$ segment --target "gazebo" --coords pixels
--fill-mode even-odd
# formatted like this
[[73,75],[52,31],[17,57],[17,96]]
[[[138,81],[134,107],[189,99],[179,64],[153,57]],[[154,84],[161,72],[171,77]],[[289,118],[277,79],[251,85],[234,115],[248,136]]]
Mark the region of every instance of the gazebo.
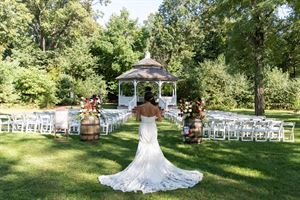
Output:
[[[137,91],[137,85],[142,82],[153,82],[157,84],[158,88],[158,100],[159,106],[163,109],[167,110],[169,106],[176,106],[177,102],[176,86],[176,82],[178,78],[166,71],[164,67],[159,63],[150,57],[150,52],[146,52],[145,58],[134,64],[132,69],[127,71],[116,78],[119,82],[118,87],[119,89],[118,94],[118,107],[125,107],[131,110],[137,105],[138,100],[144,97],[139,97]],[[123,95],[122,87],[122,83],[126,82],[132,82],[134,89],[134,96],[127,96]],[[172,96],[162,96],[162,85],[165,83],[172,83]]]

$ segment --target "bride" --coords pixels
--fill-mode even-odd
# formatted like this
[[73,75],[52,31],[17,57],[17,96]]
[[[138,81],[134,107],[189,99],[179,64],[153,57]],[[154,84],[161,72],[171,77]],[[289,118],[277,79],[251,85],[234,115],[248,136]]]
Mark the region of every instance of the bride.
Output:
[[103,175],[98,177],[100,183],[111,187],[116,190],[120,190],[124,192],[141,191],[144,193],[149,193],[159,191],[173,190],[179,188],[187,188],[193,186],[202,180],[203,174],[197,171],[189,171],[178,168],[166,159],[163,154],[158,143],[157,136],[157,129],[155,120],[161,121],[162,119],[159,108],[157,106],[153,105],[154,99],[152,92],[145,92],[145,103],[138,107],[136,115],[137,120],[141,121],[139,129],[139,142],[135,158],[127,168],[120,172],[112,175]]

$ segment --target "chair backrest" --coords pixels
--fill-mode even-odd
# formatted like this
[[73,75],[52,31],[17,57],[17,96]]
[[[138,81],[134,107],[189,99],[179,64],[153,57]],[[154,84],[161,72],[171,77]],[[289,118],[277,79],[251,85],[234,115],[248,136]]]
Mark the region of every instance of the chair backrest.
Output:
[[34,121],[38,120],[38,116],[37,113],[26,113],[25,116],[25,120],[36,120]]
[[294,122],[283,122],[282,126],[286,131],[287,127],[290,131],[294,132],[294,130],[296,123]]
[[56,129],[68,129],[68,110],[57,110],[56,112],[55,110],[54,124]]
[[24,121],[25,118],[25,114],[23,113],[15,113],[11,115],[12,122],[13,121]]
[[1,113],[0,118],[0,123],[5,122],[10,122],[11,121],[11,117],[8,115],[2,115]]

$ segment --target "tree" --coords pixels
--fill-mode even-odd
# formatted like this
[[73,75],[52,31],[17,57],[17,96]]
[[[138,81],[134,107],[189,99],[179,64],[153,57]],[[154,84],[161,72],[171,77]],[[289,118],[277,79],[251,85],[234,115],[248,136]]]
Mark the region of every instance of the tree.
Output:
[[254,82],[255,106],[255,115],[264,115],[265,106],[264,89],[264,77],[263,72],[267,61],[266,56],[267,58],[266,49],[267,51],[266,43],[269,39],[271,34],[270,31],[274,21],[276,8],[285,2],[282,0],[271,1],[265,0],[247,0],[239,1],[232,0],[224,2],[224,1],[218,3],[218,12],[225,15],[225,22],[227,21],[230,27],[229,31],[227,55],[227,60],[234,66],[248,72],[248,74],[253,78]]
[[165,0],[159,9],[159,12],[154,15],[150,16],[146,25],[150,34],[150,46],[149,48],[155,59],[156,59],[166,67],[168,71],[178,75],[182,73],[183,67],[189,65],[192,60],[193,56],[195,55],[194,51],[195,41],[199,39],[202,41],[201,38],[203,36],[197,24],[198,6],[200,1],[191,0],[183,2],[184,1],[177,1]]
[[30,26],[31,33],[35,41],[38,45],[42,51],[51,50],[61,47],[70,46],[77,37],[82,35],[91,36],[96,28],[96,23],[93,17],[93,12],[90,8],[91,1],[87,0],[85,1],[73,0],[69,1],[61,0],[52,0],[48,1],[42,0],[34,0],[32,1],[24,1],[25,5],[33,16]]
[[115,78],[119,75],[128,70],[132,68],[132,66],[143,54],[145,47],[145,41],[144,43],[145,34],[141,28],[137,26],[137,21],[129,19],[129,12],[124,8],[121,12],[120,16],[112,16],[107,24],[105,29],[100,29],[96,37],[91,51],[93,55],[97,57],[97,68],[96,70],[98,74],[103,75],[108,84],[110,93],[117,94],[117,83]]
[[[288,8],[289,15],[282,17],[278,17],[276,25],[276,34],[277,38],[274,37],[274,42],[270,51],[274,54],[273,60],[277,61],[274,65],[280,68],[285,72],[289,72],[291,76],[295,78],[297,75],[297,66],[300,71],[299,65],[300,66],[300,22],[299,24],[300,16],[299,1],[293,2],[294,1],[284,5],[286,10]],[[276,52],[281,52],[281,55],[280,55]]]
[[91,40],[85,37],[83,37],[78,39],[73,43],[72,47],[69,47],[64,50],[60,55],[58,65],[63,73],[67,74],[74,78],[76,80],[80,79],[84,80],[88,78],[90,76],[95,74],[96,62],[96,58],[90,53],[91,41]]
[[28,35],[28,25],[32,18],[32,16],[28,11],[28,10],[24,4],[19,2],[20,1],[12,0],[1,0],[0,3],[0,24],[1,22],[0,29],[0,54],[2,54],[5,50],[10,48],[21,43],[22,43],[22,39],[23,37]]
[[197,66],[198,62],[202,62],[206,59],[216,59],[220,54],[224,53],[224,26],[218,16],[214,12],[216,6],[213,1],[205,0],[195,0],[181,1],[165,0],[159,9],[159,12],[149,17],[146,26],[150,35],[150,49],[156,59],[162,63],[171,72],[179,76],[183,73],[187,73],[189,68]]

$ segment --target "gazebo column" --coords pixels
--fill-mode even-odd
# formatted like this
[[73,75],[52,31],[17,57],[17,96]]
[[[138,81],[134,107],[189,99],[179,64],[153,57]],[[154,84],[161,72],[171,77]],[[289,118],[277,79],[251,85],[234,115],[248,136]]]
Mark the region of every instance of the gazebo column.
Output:
[[137,81],[135,80],[133,81],[134,87],[134,94],[135,102],[135,106],[137,106]]
[[121,102],[121,95],[122,97],[121,90],[121,81],[119,81],[118,84],[118,95],[119,93],[118,98],[118,106],[120,106]]
[[175,100],[174,103],[175,101],[175,106],[177,106],[177,84],[178,83],[174,82],[174,96]]
[[162,97],[161,92],[162,81],[158,81],[158,86],[159,86],[158,90],[159,88],[158,93],[160,99]]

